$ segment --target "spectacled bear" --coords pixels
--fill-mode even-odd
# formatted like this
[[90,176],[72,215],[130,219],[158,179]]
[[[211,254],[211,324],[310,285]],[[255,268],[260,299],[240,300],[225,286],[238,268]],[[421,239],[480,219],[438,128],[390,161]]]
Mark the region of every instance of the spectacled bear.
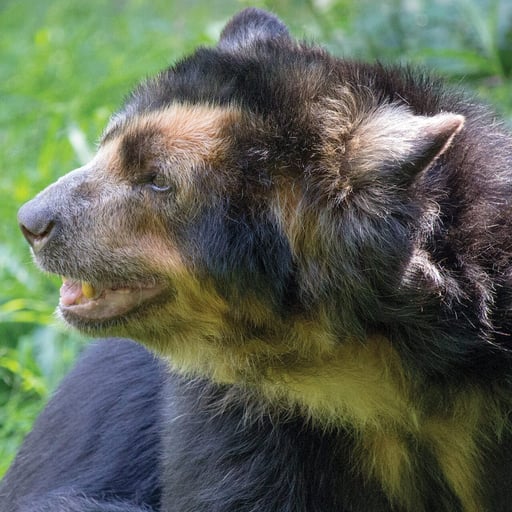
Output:
[[[511,364],[512,302],[512,138],[484,107],[414,70],[335,58],[320,48],[293,40],[280,20],[265,12],[248,8],[227,24],[216,48],[203,48],[136,88],[107,126],[94,160],[57,181],[20,209],[19,222],[39,267],[64,277],[58,310],[64,321],[88,335],[128,337],[144,344],[164,362],[157,363],[125,341],[102,343],[96,377],[75,371],[47,412],[31,449],[30,436],[8,479],[23,512],[69,511],[264,512],[512,512]],[[67,443],[51,449],[53,487],[39,487],[45,467],[39,466],[31,484],[23,460],[53,435],[51,408],[64,412],[59,402],[74,396],[84,400],[84,410],[102,425],[76,417],[62,419]],[[54,472],[61,461],[70,473],[74,458],[85,468],[67,478]],[[112,453],[103,443],[115,438]],[[123,350],[130,363],[122,368]]]

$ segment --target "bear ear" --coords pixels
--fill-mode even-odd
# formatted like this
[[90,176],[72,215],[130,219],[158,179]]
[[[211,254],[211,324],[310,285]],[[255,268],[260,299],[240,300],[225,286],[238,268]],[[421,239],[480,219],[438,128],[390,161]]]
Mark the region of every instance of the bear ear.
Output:
[[252,45],[257,42],[261,42],[278,39],[290,40],[290,36],[287,27],[275,16],[265,11],[254,8],[247,8],[236,15],[230,20],[223,30],[218,44],[218,48],[229,51],[234,51],[242,49]]
[[357,169],[363,173],[372,173],[379,169],[400,169],[402,177],[407,180],[412,178],[418,173],[427,168],[451,146],[455,136],[462,130],[465,120],[464,116],[453,113],[441,113],[431,116],[424,116],[414,115],[402,107],[388,108],[376,112],[356,128],[353,138],[349,144],[348,151],[353,169]]
[[454,138],[460,131],[464,125],[465,119],[462,115],[451,113],[442,113],[430,117],[424,116],[415,116],[415,122],[412,122],[410,128],[412,133],[408,134],[404,133],[404,138],[411,137],[411,145],[406,154],[406,165],[420,171],[428,167],[441,155],[449,148],[452,143]]

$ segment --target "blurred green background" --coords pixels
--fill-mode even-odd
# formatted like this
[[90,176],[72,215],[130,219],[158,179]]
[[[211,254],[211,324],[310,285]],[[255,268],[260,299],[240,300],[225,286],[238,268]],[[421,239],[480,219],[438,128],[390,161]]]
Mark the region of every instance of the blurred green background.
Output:
[[198,45],[209,45],[215,42],[224,23],[237,10],[250,5],[271,9],[285,20],[295,36],[322,43],[337,55],[393,62],[412,62],[432,69],[452,83],[474,91],[512,126],[512,0],[281,0],[275,1],[215,0],[203,1],[187,0],[39,0],[0,0],[0,326],[0,476],[4,473],[38,412],[86,342],[54,320],[53,311],[57,301],[59,282],[37,270],[32,263],[28,248],[17,228],[16,212],[20,205],[59,176],[84,163],[94,151],[95,143],[112,112],[121,105],[122,99],[139,80],[163,68]]

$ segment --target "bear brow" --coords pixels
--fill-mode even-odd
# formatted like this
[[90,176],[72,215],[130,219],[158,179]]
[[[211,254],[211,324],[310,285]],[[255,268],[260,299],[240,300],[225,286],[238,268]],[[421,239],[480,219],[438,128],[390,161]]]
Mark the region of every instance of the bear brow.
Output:
[[121,168],[126,172],[131,172],[147,165],[151,158],[163,158],[168,162],[186,162],[192,165],[204,163],[213,159],[225,150],[229,144],[226,128],[238,122],[241,113],[238,109],[204,105],[175,104],[167,108],[142,114],[114,125],[107,130],[102,140],[102,145],[116,138],[119,142],[117,148]]

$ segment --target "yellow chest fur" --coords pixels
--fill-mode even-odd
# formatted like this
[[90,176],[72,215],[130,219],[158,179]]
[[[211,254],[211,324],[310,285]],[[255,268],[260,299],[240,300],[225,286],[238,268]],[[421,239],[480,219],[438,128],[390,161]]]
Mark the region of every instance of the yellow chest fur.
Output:
[[439,478],[445,481],[459,499],[464,512],[482,512],[486,510],[482,498],[480,471],[483,453],[489,440],[497,435],[495,431],[501,416],[500,409],[478,389],[462,389],[452,393],[448,401],[444,395],[442,404],[432,403],[432,397],[425,403],[424,397],[429,389],[421,388],[407,375],[396,352],[385,338],[376,338],[365,342],[348,342],[335,350],[329,358],[314,366],[291,369],[277,368],[261,386],[265,395],[299,405],[310,418],[327,427],[345,427],[354,432],[357,443],[356,464],[367,477],[377,480],[391,501],[409,510],[420,511],[422,498],[418,478],[420,461],[414,447],[421,446],[435,458],[440,472]]
[[478,388],[445,389],[439,385],[435,390],[421,383],[406,371],[398,354],[389,341],[381,337],[363,340],[338,340],[329,335],[328,321],[317,314],[314,322],[300,321],[284,325],[276,317],[270,318],[267,309],[253,302],[247,307],[253,328],[264,333],[258,337],[245,336],[244,332],[230,327],[241,323],[230,320],[229,307],[208,287],[197,285],[197,293],[191,295],[191,285],[169,314],[180,314],[184,320],[175,324],[187,326],[178,336],[176,328],[171,343],[157,349],[170,360],[172,367],[184,374],[206,376],[216,383],[231,384],[257,394],[268,407],[281,410],[300,410],[302,415],[321,428],[342,428],[350,430],[356,439],[356,451],[352,464],[367,478],[378,482],[391,501],[399,507],[416,512],[423,512],[420,479],[422,474],[418,446],[435,460],[439,480],[445,482],[460,501],[464,512],[486,512],[479,483],[481,463],[487,446],[496,443],[503,416],[501,408]]

